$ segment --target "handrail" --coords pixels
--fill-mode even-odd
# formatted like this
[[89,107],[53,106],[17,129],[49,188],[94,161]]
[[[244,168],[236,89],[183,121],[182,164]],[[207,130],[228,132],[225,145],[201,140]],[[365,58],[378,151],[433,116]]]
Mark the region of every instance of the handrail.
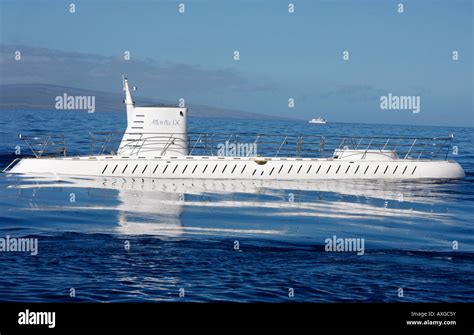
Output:
[[197,141],[200,141],[202,134],[200,134],[198,138],[195,142],[194,146],[193,147],[190,151],[189,154],[191,155],[194,150],[194,147],[195,149],[197,143],[199,142]]
[[[448,157],[453,137],[409,137],[397,136],[393,137],[375,136],[335,136],[272,134],[246,133],[233,134],[225,133],[153,133],[91,132],[89,136],[89,146],[90,154],[125,153],[130,156],[141,155],[151,155],[160,156],[169,155],[175,152],[204,156],[215,156],[219,154],[218,144],[243,144],[254,145],[257,150],[244,156],[255,155],[266,157],[292,157],[337,158],[355,150],[361,154],[361,159],[372,157],[376,153],[413,160],[430,159],[440,159],[441,154],[445,152],[444,159]],[[33,136],[20,136],[37,158],[54,155],[66,156],[66,148],[64,135],[60,134]],[[127,137],[123,135],[132,135]]]
[[285,136],[285,137],[281,143],[279,148],[278,149],[276,155],[275,153],[275,157],[277,157],[281,150],[282,146],[286,143],[288,136]]
[[414,140],[411,146],[410,147],[409,151],[407,152],[404,158],[407,159],[405,158],[409,157],[409,153],[410,155],[411,151],[417,140],[418,139],[414,139]]
[[18,138],[25,143],[30,150],[36,158],[40,158],[46,156],[67,156],[66,142],[63,134],[55,134],[33,135],[31,136],[19,134]]
[[[448,155],[452,137],[408,137],[398,136],[394,137],[372,136],[343,136],[345,137],[311,135],[307,136],[280,134],[265,135],[256,133],[241,133],[237,134],[221,133],[187,133],[183,140],[183,134],[157,133],[129,133],[139,137],[131,140],[120,149],[132,148],[132,154],[155,152],[159,155],[164,155],[175,149],[187,149],[188,154],[212,156],[217,155],[217,145],[224,142],[235,143],[244,142],[250,144],[258,145],[258,156],[311,157],[315,156],[322,157],[326,156],[332,157],[337,148],[341,154],[348,150],[359,150],[362,154],[362,159],[370,153],[377,152],[395,152],[402,159],[430,159],[438,157],[443,148],[447,149],[446,153]],[[98,132],[99,137],[109,134],[109,132]],[[115,133],[121,137],[125,134]],[[429,146],[432,150],[426,150]]]
[[2,173],[4,173],[8,171],[11,166],[15,164],[15,163],[21,159],[22,158],[15,158],[11,163],[6,166],[8,167],[5,167],[2,171]]

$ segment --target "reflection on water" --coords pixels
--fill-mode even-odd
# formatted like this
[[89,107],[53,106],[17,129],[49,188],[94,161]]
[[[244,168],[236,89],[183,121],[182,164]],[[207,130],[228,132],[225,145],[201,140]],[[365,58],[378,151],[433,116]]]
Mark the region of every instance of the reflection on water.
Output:
[[[449,191],[453,184],[425,181],[318,181],[312,182],[221,180],[180,180],[108,178],[81,178],[36,176],[32,177],[10,177],[9,189],[18,191],[17,198],[29,203],[29,211],[68,211],[84,213],[99,213],[96,224],[81,226],[79,230],[104,231],[127,235],[150,235],[174,237],[211,236],[253,236],[286,241],[309,243],[321,245],[326,238],[334,235],[366,238],[369,247],[379,248],[448,250],[452,240],[464,231],[466,227],[456,227],[462,220],[453,206],[456,202],[456,194]],[[101,225],[100,217],[110,217],[110,212],[116,215],[115,225]],[[464,246],[472,248],[474,244],[471,237],[463,237]],[[73,202],[64,200],[72,195],[77,199]],[[63,225],[62,230],[71,231],[71,226]],[[59,196],[61,201],[53,200]]]

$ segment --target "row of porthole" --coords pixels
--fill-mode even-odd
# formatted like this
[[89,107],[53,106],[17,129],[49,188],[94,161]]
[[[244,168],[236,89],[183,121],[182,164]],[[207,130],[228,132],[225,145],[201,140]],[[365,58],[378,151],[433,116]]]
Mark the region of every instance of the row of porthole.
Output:
[[[127,171],[129,164],[126,164],[121,173],[123,174]],[[118,167],[117,163],[110,174],[115,174]],[[196,164],[190,174],[194,174],[199,164]],[[148,167],[147,163],[141,172],[141,174],[144,174]],[[130,174],[134,174],[138,167],[137,163]],[[308,174],[312,169],[313,165],[310,165],[305,173]],[[384,169],[383,176],[387,173],[389,166],[388,164]],[[214,174],[219,164],[216,164],[212,170],[212,174]],[[226,171],[228,164],[226,164],[220,173],[224,173]],[[328,174],[332,167],[332,164],[330,164],[325,173]],[[102,175],[105,173],[109,165],[107,164],[102,171]],[[154,169],[152,173],[153,175],[157,171],[159,164],[157,164]],[[162,172],[164,174],[167,170],[170,164],[167,164]],[[188,164],[186,164],[182,172],[183,175],[188,168]],[[248,164],[245,164],[240,173],[243,174]],[[368,164],[364,171],[364,175],[367,173],[370,166]],[[172,172],[174,174],[178,168],[179,164],[177,164],[174,168]],[[206,164],[202,172],[205,173],[209,165],[210,164]],[[296,170],[298,175],[302,169],[303,165],[302,165]],[[337,169],[335,174],[338,174],[342,165],[338,165]],[[347,169],[345,170],[344,174],[348,173],[351,166],[352,165],[348,165]],[[403,170],[402,175],[405,175],[408,165],[406,165]],[[237,167],[236,163],[230,173],[233,174]],[[284,165],[281,165],[278,171],[279,175],[282,171]],[[323,165],[319,165],[317,170],[315,174],[318,174],[322,166]],[[354,175],[359,171],[360,165],[357,165]],[[293,168],[292,164],[286,173],[289,174]],[[380,165],[377,166],[373,174],[375,175],[379,169]],[[270,176],[274,173],[275,167],[272,168],[269,174]],[[395,168],[391,174],[395,174],[398,168],[397,164]],[[418,167],[415,166],[411,173],[413,175]],[[252,176],[254,176],[258,169],[254,169]],[[266,171],[262,170],[260,176]]]

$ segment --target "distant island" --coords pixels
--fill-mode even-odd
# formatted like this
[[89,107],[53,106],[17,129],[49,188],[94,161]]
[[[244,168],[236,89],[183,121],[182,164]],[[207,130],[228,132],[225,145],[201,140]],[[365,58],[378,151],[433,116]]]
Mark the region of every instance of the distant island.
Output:
[[[124,110],[122,94],[91,90],[47,84],[5,84],[0,86],[0,109],[5,110],[55,110],[55,96],[61,96],[64,94],[78,96],[95,96],[95,110],[98,112],[123,112]],[[191,117],[220,118],[246,119],[261,120],[289,120],[292,118],[286,118],[223,108],[194,104],[187,104],[188,114]],[[160,100],[137,96],[135,100],[139,101],[141,105],[170,106],[178,106],[169,102]]]

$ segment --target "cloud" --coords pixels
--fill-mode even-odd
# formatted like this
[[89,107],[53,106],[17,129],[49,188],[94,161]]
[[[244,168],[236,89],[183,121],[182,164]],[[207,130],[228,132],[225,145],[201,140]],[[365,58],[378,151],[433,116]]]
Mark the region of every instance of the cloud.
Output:
[[[232,69],[206,69],[196,65],[162,62],[152,59],[138,59],[133,57],[130,61],[123,60],[123,58],[86,53],[70,52],[45,48],[39,48],[17,45],[0,45],[0,84],[22,84],[41,83],[77,87],[115,92],[121,88],[120,76],[125,73],[130,79],[132,84],[144,88],[139,93],[150,96],[154,96],[197,95],[210,92],[214,94],[225,93],[269,91],[274,89],[274,83],[267,79],[259,78],[250,78]],[[15,51],[21,51],[21,61],[15,61]]]

